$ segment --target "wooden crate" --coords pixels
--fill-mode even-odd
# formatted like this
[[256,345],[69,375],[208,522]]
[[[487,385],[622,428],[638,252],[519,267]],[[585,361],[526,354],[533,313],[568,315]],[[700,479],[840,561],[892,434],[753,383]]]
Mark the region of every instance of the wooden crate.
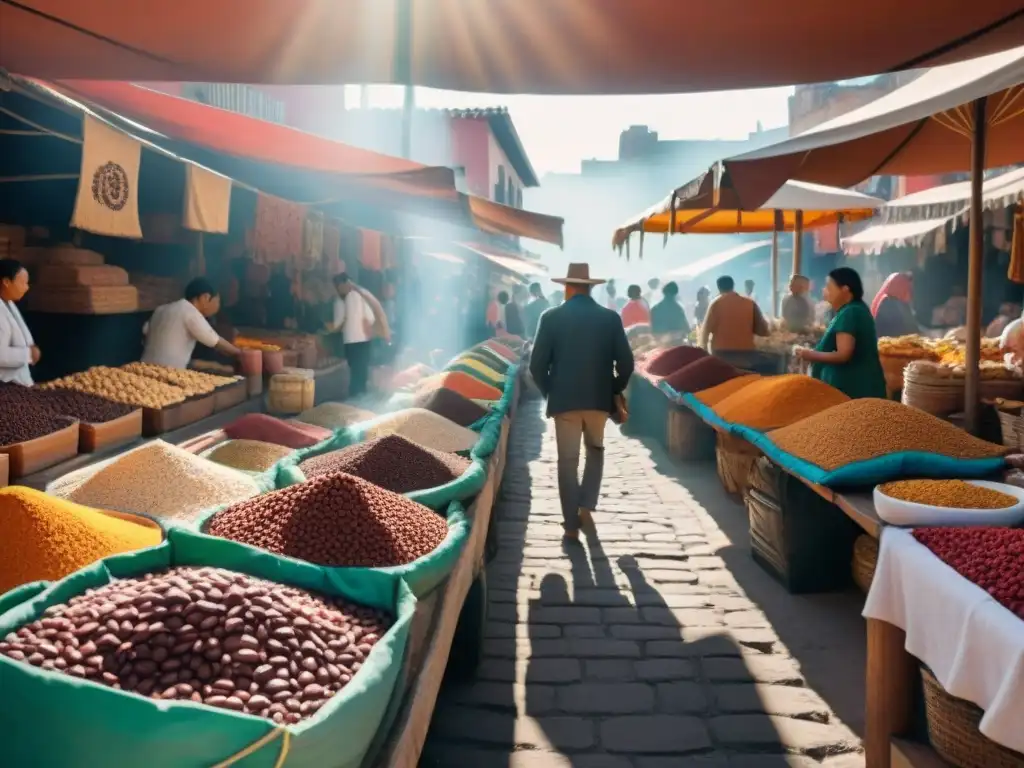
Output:
[[92,453],[102,449],[131,442],[141,436],[143,425],[143,409],[136,409],[128,414],[108,422],[95,424],[84,422],[80,424],[79,449],[80,453]]
[[53,466],[77,455],[79,444],[79,424],[76,422],[63,429],[32,440],[1,447],[0,452],[7,455],[9,466],[9,480],[15,480]]

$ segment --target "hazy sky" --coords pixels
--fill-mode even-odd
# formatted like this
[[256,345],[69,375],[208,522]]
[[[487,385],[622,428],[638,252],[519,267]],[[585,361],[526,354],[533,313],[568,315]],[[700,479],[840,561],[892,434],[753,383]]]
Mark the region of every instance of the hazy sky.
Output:
[[[549,172],[577,172],[582,159],[613,159],[617,157],[619,133],[630,125],[647,125],[666,139],[742,139],[755,129],[759,119],[767,130],[788,123],[788,98],[793,88],[780,88],[682,95],[573,97],[471,94],[420,88],[416,90],[417,106],[430,108],[449,107],[456,108],[507,106],[530,158],[539,175]],[[376,107],[398,107],[402,102],[401,88],[370,87],[370,104]],[[354,107],[359,105],[359,87],[348,87],[346,101]]]

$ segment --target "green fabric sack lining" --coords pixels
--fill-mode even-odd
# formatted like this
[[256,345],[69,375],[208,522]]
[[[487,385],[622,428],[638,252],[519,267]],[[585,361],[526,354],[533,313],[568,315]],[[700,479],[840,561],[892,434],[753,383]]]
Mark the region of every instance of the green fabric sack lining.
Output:
[[470,525],[463,505],[453,501],[447,509],[448,534],[436,549],[411,563],[403,565],[376,568],[354,567],[330,567],[313,564],[291,557],[270,553],[253,546],[217,537],[207,533],[208,525],[213,516],[227,507],[221,506],[206,513],[196,522],[197,530],[192,533],[207,540],[217,541],[229,549],[238,548],[270,557],[291,565],[300,565],[331,573],[349,574],[372,573],[382,573],[402,579],[417,598],[427,595],[441,584],[454,568],[469,537]]
[[472,458],[487,462],[495,451],[501,436],[503,420],[510,411],[513,398],[518,394],[519,365],[512,365],[504,384],[504,389],[501,399],[496,402],[490,414],[484,418],[484,423],[480,429],[480,437],[470,454]]
[[[37,618],[46,608],[118,578],[131,577],[177,565],[215,566],[302,588],[345,597],[365,605],[388,610],[397,618],[348,686],[330,700],[314,717],[286,729],[290,736],[286,768],[359,768],[396,691],[416,601],[405,582],[393,574],[363,570],[324,569],[175,528],[161,546],[104,559],[38,591],[36,583],[18,589],[26,599],[0,613],[0,637]],[[206,768],[231,758],[280,728],[266,719],[185,702],[159,702],[0,657],[0,730],[5,746],[4,765],[73,768]],[[243,768],[273,768],[285,743],[279,736],[233,765]]]

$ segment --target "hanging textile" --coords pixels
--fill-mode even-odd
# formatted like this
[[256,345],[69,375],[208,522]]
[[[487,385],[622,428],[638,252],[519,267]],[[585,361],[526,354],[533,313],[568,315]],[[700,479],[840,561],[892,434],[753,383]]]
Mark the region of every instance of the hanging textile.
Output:
[[218,234],[226,234],[229,230],[230,208],[232,188],[231,179],[191,163],[187,163],[183,207],[182,226],[190,230]]
[[324,247],[324,215],[319,212],[310,212],[304,223],[303,238],[303,251],[301,268],[305,270],[312,269],[323,261]]
[[258,193],[254,224],[248,236],[248,243],[254,262],[267,264],[285,262],[293,263],[302,255],[304,227],[307,213],[306,206]]
[[1024,215],[1019,211],[1014,214],[1010,261],[1008,269],[1008,278],[1015,283],[1024,284]]
[[344,271],[344,264],[341,258],[341,229],[335,221],[326,221],[324,226],[323,241],[324,264],[326,268],[327,275],[332,277]]
[[108,125],[87,115],[83,121],[83,138],[79,182],[76,200],[71,222],[72,227],[101,235],[138,239],[142,238],[138,204],[138,183],[141,158],[141,145],[139,141],[114,129]]
[[361,241],[360,262],[361,266],[369,270],[376,271],[381,271],[382,267],[382,236],[380,232],[373,230],[361,230]]

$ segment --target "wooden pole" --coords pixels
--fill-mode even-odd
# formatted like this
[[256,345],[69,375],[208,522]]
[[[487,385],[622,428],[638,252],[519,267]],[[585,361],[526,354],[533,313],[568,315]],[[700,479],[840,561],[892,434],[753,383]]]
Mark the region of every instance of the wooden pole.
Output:
[[983,188],[986,148],[987,116],[987,97],[981,97],[973,103],[973,123],[971,165],[971,190],[967,300],[965,372],[965,418],[967,430],[976,435],[979,429],[980,403],[979,395],[980,369],[984,233],[982,192]]
[[779,264],[779,238],[781,211],[775,211],[773,225],[771,259],[770,265],[771,279],[771,301],[772,315],[777,318],[779,314],[778,294],[779,292],[778,280]]
[[865,706],[865,763],[868,768],[890,768],[891,738],[908,733],[912,725],[917,663],[905,649],[906,632],[893,625],[876,619],[867,619],[866,701]]
[[404,158],[411,159],[412,151],[412,127],[415,104],[415,94],[412,73],[413,44],[412,37],[412,0],[400,0],[397,4],[396,31],[394,59],[397,81],[404,86],[404,94],[402,120],[401,152]]
[[793,234],[793,253],[792,274],[800,274],[802,270],[802,253],[803,231],[803,211],[796,211],[795,216],[795,224]]

